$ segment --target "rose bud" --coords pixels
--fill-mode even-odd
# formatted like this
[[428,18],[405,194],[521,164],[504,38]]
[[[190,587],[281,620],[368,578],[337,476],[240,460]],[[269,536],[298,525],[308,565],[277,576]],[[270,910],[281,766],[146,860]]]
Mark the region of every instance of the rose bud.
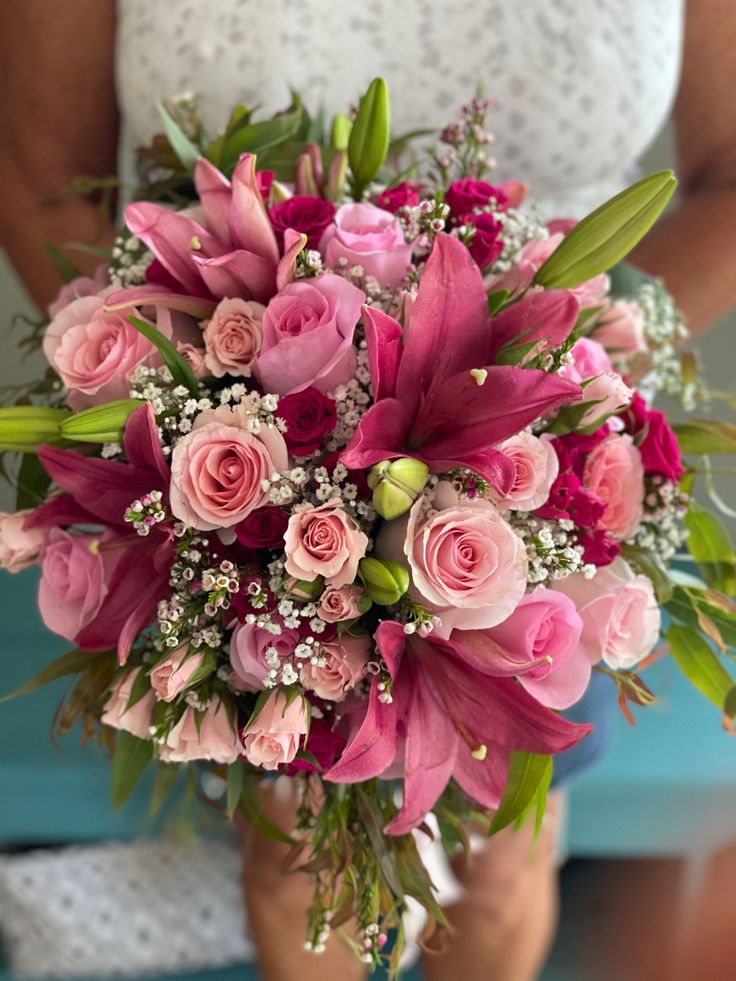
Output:
[[425,486],[429,475],[429,469],[425,464],[412,458],[402,458],[392,461],[383,461],[373,466],[368,474],[368,485],[373,491],[373,505],[378,514],[387,520],[395,519],[409,510]]
[[390,560],[381,561],[373,558],[364,558],[359,565],[360,575],[364,583],[367,595],[377,604],[383,606],[389,606],[397,603],[408,590],[410,582],[410,576],[408,570],[397,562]]

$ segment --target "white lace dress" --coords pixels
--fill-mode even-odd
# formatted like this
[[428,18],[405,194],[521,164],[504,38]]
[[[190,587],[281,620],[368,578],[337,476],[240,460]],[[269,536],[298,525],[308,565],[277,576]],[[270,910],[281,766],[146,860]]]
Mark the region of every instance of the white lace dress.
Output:
[[[200,97],[206,121],[213,131],[223,124],[232,105],[238,100],[269,113],[287,106],[290,86],[300,90],[311,109],[342,110],[380,73],[391,85],[394,133],[443,124],[453,118],[480,81],[495,104],[490,124],[496,135],[497,176],[525,179],[549,216],[581,216],[621,188],[670,113],[679,73],[684,0],[363,0],[118,0],[117,80],[123,123],[121,162],[129,169],[132,151],[160,129],[155,100],[191,91]],[[238,854],[197,849],[173,863],[165,845],[162,861],[153,861],[149,845],[93,848],[85,857],[73,849],[62,869],[60,856],[19,858],[0,863],[0,906],[25,915],[3,916],[12,929],[11,953],[22,972],[100,977],[128,969],[131,973],[220,964],[248,953],[247,941],[232,930],[235,877],[226,875],[225,889],[213,884],[215,860],[237,868]],[[180,894],[183,885],[174,873],[183,861],[187,866],[186,903],[180,903],[176,929],[158,930],[144,942],[136,928],[142,918],[157,924],[165,898]],[[122,897],[100,885],[120,876],[121,864],[135,871],[136,893]],[[101,915],[114,899],[115,949],[130,952],[126,959],[109,957],[109,920]],[[450,892],[453,885],[442,865],[435,865],[432,876]],[[74,892],[73,918],[59,897]],[[55,877],[69,886],[62,891],[45,888]],[[81,871],[95,869],[98,888]],[[204,928],[201,910],[210,911]],[[55,949],[56,964],[46,955]]]

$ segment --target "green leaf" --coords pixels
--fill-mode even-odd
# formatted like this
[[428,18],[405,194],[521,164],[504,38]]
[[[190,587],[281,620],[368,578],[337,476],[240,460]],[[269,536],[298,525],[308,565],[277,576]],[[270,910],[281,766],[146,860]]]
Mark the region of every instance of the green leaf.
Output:
[[736,686],[731,688],[726,697],[724,703],[724,714],[731,719],[736,719]]
[[37,507],[44,499],[51,482],[51,478],[46,472],[36,455],[32,453],[25,453],[19,469],[17,481],[16,510],[20,510]]
[[159,761],[157,768],[150,804],[149,813],[151,817],[155,817],[160,811],[173,792],[174,787],[181,772],[180,764],[172,764]]
[[721,590],[728,595],[733,595],[736,585],[736,569],[734,565],[734,552],[728,531],[720,519],[703,508],[692,499],[684,521],[685,526],[689,534],[686,544],[703,577],[708,584]]
[[357,114],[351,130],[348,146],[348,157],[354,185],[353,190],[355,199],[359,200],[364,188],[377,174],[388,152],[390,132],[390,109],[388,89],[385,80],[379,77],[373,80],[360,102]]
[[200,151],[184,133],[160,100],[157,104],[158,111],[162,119],[166,136],[174,152],[186,170],[192,171],[197,161],[202,155]]
[[610,293],[613,297],[620,298],[634,297],[643,285],[653,282],[654,278],[630,263],[624,261],[617,264],[609,271],[610,285]]
[[506,787],[499,807],[491,823],[489,834],[494,834],[513,823],[527,812],[534,803],[542,785],[549,782],[552,765],[551,757],[513,750],[511,756]]
[[111,775],[111,795],[113,808],[118,809],[125,803],[153,756],[153,741],[140,739],[128,732],[122,730],[118,736],[112,762]]
[[109,658],[114,657],[113,652],[93,652],[74,650],[61,656],[45,667],[29,680],[10,693],[0,698],[0,702],[4,702],[37,690],[53,682],[62,677],[79,673],[86,669],[95,659],[104,657]]
[[636,545],[624,544],[622,548],[622,555],[635,567],[637,571],[644,575],[652,581],[658,602],[665,603],[672,597],[674,586],[660,557],[656,552]]
[[151,324],[132,315],[127,318],[131,324],[150,341],[158,349],[176,384],[185,386],[193,396],[198,396],[198,385],[197,380],[189,364],[168,339]]
[[723,421],[700,419],[696,419],[683,423],[675,424],[673,428],[683,453],[688,454],[736,453],[736,425]]
[[221,169],[227,173],[233,169],[241,154],[248,152],[259,154],[288,140],[296,138],[305,115],[301,101],[296,95],[289,110],[268,120],[248,124],[234,132],[224,144],[221,153]]
[[237,809],[242,795],[245,770],[244,765],[242,760],[238,760],[228,766],[227,771],[227,781],[226,810],[228,819],[232,819]]
[[504,305],[509,295],[509,291],[504,289],[493,293],[489,294],[488,299],[488,310],[489,316],[493,316],[497,314]]
[[683,673],[699,691],[720,709],[725,711],[727,699],[734,686],[734,681],[723,666],[718,656],[704,638],[694,630],[674,623],[667,632],[667,639],[673,659]]
[[667,170],[649,175],[623,191],[594,211],[573,228],[537,272],[534,282],[546,288],[571,288],[611,268],[628,254],[657,220],[673,193],[677,182],[671,171]]
[[82,275],[81,271],[58,247],[48,241],[45,246],[47,252],[57,272],[64,283],[68,283]]
[[248,774],[244,779],[238,807],[244,817],[254,829],[268,838],[288,844],[293,844],[294,840],[264,814],[262,804],[258,792],[258,787],[261,777]]

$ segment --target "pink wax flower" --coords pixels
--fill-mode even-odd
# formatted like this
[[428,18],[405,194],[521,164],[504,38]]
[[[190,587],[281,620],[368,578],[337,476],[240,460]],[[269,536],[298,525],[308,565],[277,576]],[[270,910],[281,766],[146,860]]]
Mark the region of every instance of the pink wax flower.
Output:
[[27,528],[24,527],[27,518],[33,514],[32,510],[26,509],[13,513],[0,512],[0,567],[12,573],[16,573],[33,565],[37,559],[46,539],[46,531],[37,527]]
[[84,627],[94,619],[106,595],[105,574],[100,548],[100,537],[93,535],[73,535],[54,527],[49,533],[47,543],[42,556],[42,577],[39,585],[38,602],[43,621],[49,629],[70,641],[74,641]]
[[164,762],[179,763],[197,760],[211,760],[218,763],[227,764],[235,762],[239,755],[237,736],[224,703],[221,699],[214,697],[207,706],[205,713],[198,727],[195,709],[187,706],[178,722],[169,732],[159,748],[159,758]]
[[464,216],[472,212],[474,208],[484,208],[492,198],[497,202],[499,209],[503,210],[509,202],[508,198],[501,187],[492,185],[485,181],[471,178],[455,179],[450,185],[445,196],[445,201],[449,206],[453,217],[464,220]]
[[556,581],[553,588],[572,599],[583,622],[581,645],[593,664],[601,659],[612,669],[631,670],[652,651],[658,639],[661,623],[661,615],[651,582],[646,576],[636,574],[622,557],[618,557],[610,564],[598,570],[592,580],[579,573]]
[[585,488],[597,496],[605,505],[603,514],[598,521],[599,526],[607,531],[616,539],[625,540],[634,532],[642,519],[644,492],[644,469],[639,451],[629,434],[611,434],[595,447],[587,457],[583,472],[583,483]]
[[151,739],[150,729],[156,698],[154,691],[149,688],[135,704],[129,707],[129,702],[133,687],[142,669],[137,667],[127,671],[118,678],[105,705],[101,719],[102,723],[113,728],[128,732],[140,739]]
[[408,207],[413,207],[419,204],[420,198],[419,194],[421,186],[415,182],[402,182],[387,188],[372,197],[372,203],[379,208],[394,214],[401,208]]
[[316,251],[324,231],[333,221],[336,207],[330,202],[318,197],[302,195],[296,195],[269,208],[269,216],[281,247],[283,248],[284,234],[288,228],[307,235],[307,247]]
[[631,300],[620,299],[613,302],[608,310],[600,319],[594,334],[595,340],[605,347],[613,360],[617,362],[630,359],[638,354],[645,354],[649,350],[645,333],[644,315],[640,306]]
[[274,634],[256,623],[242,623],[237,626],[232,636],[230,648],[230,661],[234,671],[247,690],[258,691],[266,687],[265,683],[271,669],[279,667],[282,660],[291,657],[300,641],[299,631],[282,625],[280,634]]
[[352,585],[348,585],[340,587],[327,587],[321,595],[318,614],[320,618],[330,623],[353,619],[359,616],[358,604],[364,594],[359,587]]
[[97,295],[109,285],[108,268],[105,264],[99,264],[93,276],[80,276],[63,285],[60,289],[55,299],[48,307],[48,314],[50,319],[55,318],[59,312],[72,302],[80,298]]
[[263,426],[258,434],[247,432],[247,424],[238,413],[223,406],[214,411],[200,413],[191,431],[178,442],[172,454],[170,496],[172,511],[177,518],[192,527],[204,530],[232,527],[240,522],[255,509],[268,502],[268,496],[261,484],[276,472],[284,472],[288,466],[288,456],[283,438],[276,428]]
[[522,432],[500,443],[498,449],[513,462],[515,469],[514,481],[510,489],[503,496],[492,490],[491,495],[494,502],[500,509],[512,509],[522,511],[533,511],[540,507],[547,501],[551,488],[559,473],[559,461],[553,445],[554,440],[548,436],[537,437],[527,432]]
[[328,585],[338,587],[352,583],[356,576],[359,561],[365,556],[369,539],[345,511],[341,501],[336,499],[317,506],[306,504],[299,506],[290,519],[285,536],[286,572],[298,579],[312,581],[323,575]]
[[372,645],[369,637],[365,635],[354,636],[345,632],[339,640],[320,643],[319,658],[324,663],[314,663],[307,659],[302,665],[300,672],[301,683],[320,698],[331,701],[339,701],[362,680],[364,670],[372,651]]
[[253,363],[261,348],[262,321],[265,308],[261,303],[233,298],[220,301],[211,318],[204,326],[205,356],[205,364],[211,374],[219,378],[226,374],[238,377],[250,377]]
[[204,652],[190,651],[189,643],[185,642],[153,667],[150,675],[151,685],[159,700],[167,702],[173,701],[178,695],[192,684],[193,677],[203,664],[204,658]]
[[313,386],[280,398],[276,415],[286,423],[285,441],[289,450],[294,456],[303,457],[313,453],[321,447],[326,436],[334,430],[337,420],[336,401],[328,397]]
[[243,730],[241,750],[248,762],[267,770],[275,770],[281,765],[289,763],[293,761],[308,727],[304,698],[298,697],[287,707],[287,700],[283,692],[277,690],[271,695],[255,720]]
[[255,374],[266,391],[285,396],[312,386],[323,392],[327,392],[348,381],[354,373],[357,359],[352,339],[365,297],[364,293],[339,276],[329,274],[312,279],[292,283],[284,288],[269,304],[264,315],[262,349],[255,366]]
[[336,267],[341,259],[346,260],[349,267],[361,266],[366,276],[373,276],[382,286],[399,287],[406,274],[411,260],[412,244],[406,243],[400,221],[391,213],[368,203],[343,204],[336,212],[334,224],[328,227],[322,237],[319,246],[327,266]]

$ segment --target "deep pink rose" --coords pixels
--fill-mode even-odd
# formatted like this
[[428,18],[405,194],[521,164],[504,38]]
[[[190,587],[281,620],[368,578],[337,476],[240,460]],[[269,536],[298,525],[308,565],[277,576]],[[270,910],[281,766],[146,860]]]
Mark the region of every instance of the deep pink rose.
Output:
[[632,301],[620,299],[612,303],[609,309],[601,318],[595,330],[594,337],[596,341],[603,345],[613,360],[617,362],[630,359],[640,353],[647,353],[648,347],[645,332],[644,315],[639,305]]
[[239,755],[237,736],[225,706],[221,699],[212,697],[199,724],[197,722],[197,713],[194,708],[188,706],[177,723],[169,732],[159,748],[159,757],[163,762],[178,763],[196,760],[211,760],[218,763],[227,764],[235,762]]
[[279,690],[272,693],[261,711],[254,721],[243,730],[241,750],[248,762],[267,770],[276,770],[280,765],[292,762],[299,749],[300,743],[308,728],[306,708],[303,698],[297,697],[287,708],[287,699],[283,692]]
[[12,513],[0,512],[0,567],[12,573],[19,572],[35,563],[46,539],[46,531],[41,528],[24,529],[27,518],[34,512],[27,509]]
[[82,297],[97,295],[109,285],[108,268],[106,264],[99,264],[95,270],[94,277],[88,276],[80,276],[63,285],[60,289],[55,299],[48,307],[48,314],[50,319],[55,318],[59,312],[72,302]]
[[106,594],[105,571],[100,550],[100,537],[93,535],[72,535],[55,527],[50,531],[42,559],[42,577],[39,584],[38,603],[42,618],[48,629],[73,642],[83,628],[94,619]]
[[348,381],[355,372],[357,357],[352,341],[365,297],[364,293],[339,276],[328,274],[289,284],[269,303],[264,316],[262,350],[255,366],[255,374],[265,390],[283,396],[312,386],[325,393]]
[[585,528],[576,530],[577,543],[583,547],[583,562],[601,567],[609,564],[621,553],[621,545],[604,529]]
[[129,389],[128,377],[137,366],[156,353],[154,346],[128,322],[126,313],[104,312],[104,296],[97,295],[78,298],[59,311],[46,330],[43,342],[44,354],[70,391],[67,401],[75,410],[127,397]]
[[265,548],[269,549],[283,546],[283,540],[289,518],[288,512],[280,507],[272,505],[265,505],[251,512],[235,529],[238,541],[246,547],[254,549]]
[[505,208],[509,202],[507,197],[503,190],[482,180],[470,178],[463,178],[452,182],[445,195],[445,200],[449,207],[453,217],[464,220],[466,215],[476,208],[486,207],[492,198],[497,202],[499,209]]
[[502,237],[503,225],[487,213],[464,215],[463,223],[474,226],[475,232],[469,245],[469,250],[472,257],[481,270],[488,269],[502,253],[504,245]]
[[572,601],[561,593],[538,586],[533,592],[525,595],[511,615],[505,621],[485,632],[519,663],[518,680],[527,691],[543,705],[558,710],[567,708],[579,700],[588,686],[592,667],[590,659],[579,648],[582,626],[582,621]]
[[131,693],[141,669],[137,667],[122,674],[115,683],[101,715],[101,722],[110,727],[128,732],[140,739],[151,739],[150,729],[156,699],[154,691],[149,688],[141,698],[129,707]]
[[360,615],[358,605],[364,594],[359,587],[352,585],[348,585],[340,587],[327,587],[321,595],[318,616],[327,622],[331,623],[354,619]]
[[[345,748],[346,739],[322,718],[313,716],[304,748],[316,761],[320,770],[325,771],[335,762]],[[291,776],[300,771],[311,772],[316,772],[316,766],[307,759],[294,759],[287,767],[286,773]]]
[[336,404],[335,400],[326,396],[316,388],[310,387],[280,398],[276,415],[286,422],[287,428],[284,437],[288,449],[294,456],[304,457],[316,451],[322,446],[325,436],[334,430],[337,418]]
[[226,374],[238,377],[250,377],[253,363],[261,348],[262,322],[265,307],[259,303],[238,298],[220,300],[211,318],[204,326],[205,363],[211,374],[219,378]]
[[664,414],[658,410],[650,410],[641,396],[637,391],[627,412],[622,415],[627,430],[637,438],[644,468],[647,474],[659,474],[676,484],[684,474],[679,443]]
[[563,593],[572,599],[583,622],[581,644],[592,664],[602,659],[610,668],[627,670],[633,668],[651,652],[657,641],[660,631],[661,617],[651,581],[643,575],[636,575],[623,558],[618,557],[609,566],[598,569],[593,579],[586,579],[581,572],[555,582],[554,589]]
[[604,503],[605,509],[598,523],[616,539],[625,540],[634,532],[642,519],[644,492],[644,469],[639,451],[629,434],[611,434],[593,449],[586,460],[583,473],[583,485]]
[[283,438],[276,428],[263,426],[258,434],[247,432],[247,422],[240,418],[238,411],[221,407],[211,412],[204,412],[197,418],[193,430],[181,439],[174,448],[171,460],[172,475],[170,489],[170,501],[173,514],[190,527],[206,530],[232,527],[269,500],[261,482],[270,478],[274,472],[284,472],[288,466],[288,456]]
[[299,631],[282,625],[280,634],[274,634],[256,623],[245,623],[238,625],[233,633],[230,646],[230,660],[233,670],[248,690],[258,691],[264,689],[270,672],[280,668],[281,661],[291,657],[300,641]]
[[533,511],[540,507],[547,501],[551,488],[557,477],[559,470],[559,462],[554,447],[554,439],[545,435],[540,438],[526,432],[522,432],[500,443],[498,447],[515,465],[515,473],[513,484],[507,494],[503,497],[493,493],[494,502],[500,509],[512,509],[520,511]]
[[359,683],[363,677],[365,666],[369,659],[372,651],[372,644],[369,637],[364,635],[354,636],[345,632],[339,640],[320,643],[318,658],[322,663],[312,663],[318,659],[307,660],[303,663],[300,672],[300,679],[305,688],[325,700],[336,702],[344,698],[345,694]]
[[372,197],[372,201],[377,207],[394,214],[402,207],[413,207],[419,204],[420,200],[419,192],[421,185],[415,182],[402,182],[387,188]]
[[150,675],[151,685],[159,700],[166,702],[171,702],[183,691],[193,683],[193,677],[202,666],[204,659],[204,653],[191,650],[188,641],[177,648],[154,666]]
[[266,170],[256,171],[256,185],[261,196],[264,202],[266,202],[270,195],[272,185],[276,175],[274,171]]
[[307,248],[316,249],[325,230],[333,221],[336,209],[332,203],[317,197],[301,195],[295,195],[269,209],[269,216],[279,242],[279,247],[283,250],[284,232],[290,228],[307,235]]
[[334,268],[342,258],[346,260],[349,267],[361,266],[365,275],[374,277],[381,286],[398,287],[405,277],[411,261],[412,245],[405,242],[404,234],[399,220],[391,213],[368,203],[343,204],[336,212],[334,224],[327,228],[318,246],[327,265]]
[[328,584],[338,587],[352,583],[357,573],[358,563],[365,555],[369,539],[346,512],[341,500],[333,500],[317,506],[307,504],[299,506],[291,517],[285,536],[286,572],[298,579],[312,582],[319,576],[323,576]]

